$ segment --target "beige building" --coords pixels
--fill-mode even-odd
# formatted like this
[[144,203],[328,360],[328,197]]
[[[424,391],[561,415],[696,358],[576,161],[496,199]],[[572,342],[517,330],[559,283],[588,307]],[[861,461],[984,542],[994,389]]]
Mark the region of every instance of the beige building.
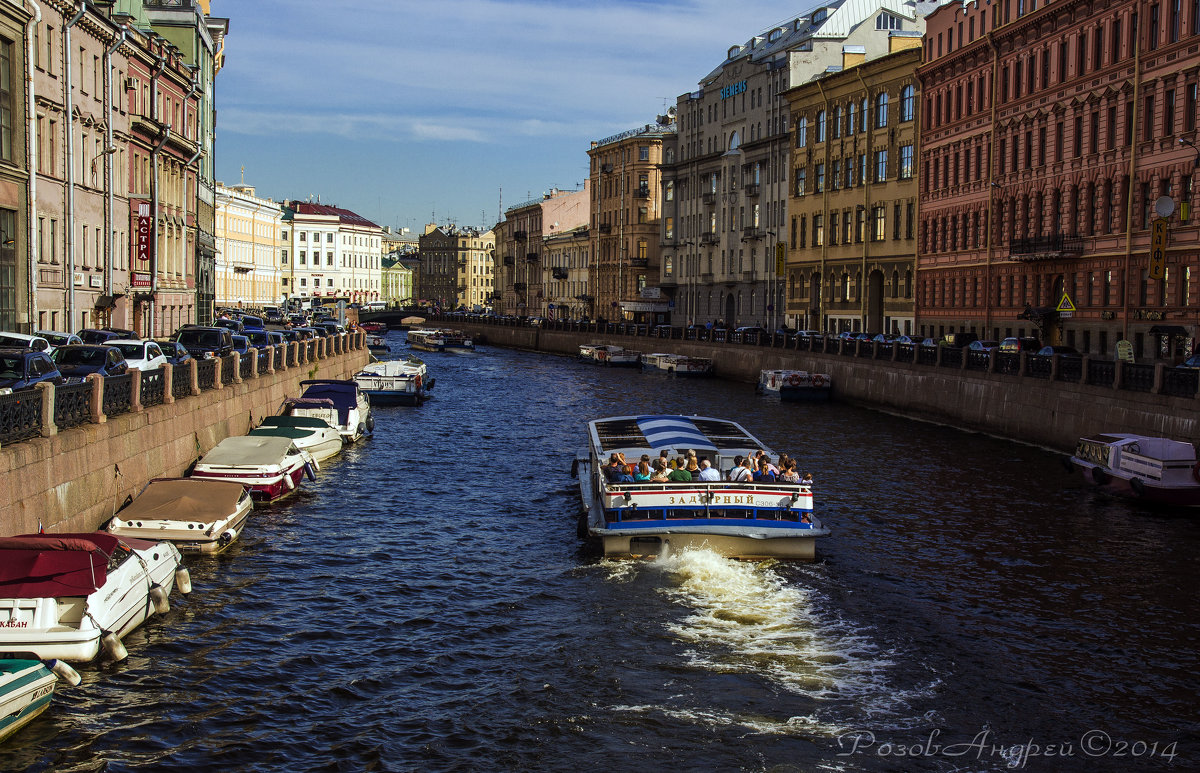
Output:
[[216,305],[239,308],[259,308],[282,303],[280,260],[281,249],[282,213],[280,205],[272,200],[257,197],[254,187],[242,184],[227,187],[217,182],[215,232],[217,250],[216,271]]
[[281,286],[288,302],[294,305],[330,304],[342,301],[349,303],[368,303],[380,300],[381,291],[382,231],[381,227],[352,211],[318,202],[285,201],[282,206]]
[[589,224],[590,214],[590,183],[586,180],[583,189],[572,193],[567,193],[544,200],[542,206],[544,229],[542,244],[541,280],[542,294],[538,314],[547,318],[566,319],[580,318],[587,313],[586,299],[590,264]]
[[921,59],[920,36],[916,33],[892,32],[893,52],[869,60],[861,46],[844,46],[842,67],[785,92],[794,124],[786,281],[787,315],[800,328],[835,332],[856,331],[913,334],[917,196],[916,156],[918,88],[915,70]]
[[493,267],[495,237],[492,231],[483,232],[473,228],[459,228],[453,224],[444,226],[429,223],[419,240],[420,270],[420,294],[419,303],[443,309],[480,308],[491,305],[495,278]]

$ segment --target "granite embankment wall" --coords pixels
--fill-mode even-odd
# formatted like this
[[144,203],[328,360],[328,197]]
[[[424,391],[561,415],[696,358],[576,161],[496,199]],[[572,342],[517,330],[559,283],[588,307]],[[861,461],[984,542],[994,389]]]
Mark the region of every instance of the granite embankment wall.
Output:
[[712,359],[718,377],[754,385],[761,369],[798,369],[831,374],[835,400],[968,430],[982,432],[1065,452],[1073,449],[1079,437],[1104,431],[1166,436],[1181,440],[1200,441],[1200,400],[1023,376],[981,372],[776,348],[506,326],[462,323],[456,320],[453,324],[494,345],[576,356],[579,345],[594,343],[612,344],[645,352],[669,352]]
[[267,416],[278,412],[283,399],[300,395],[300,380],[316,378],[349,378],[369,361],[369,352],[361,347],[220,386],[159,404],[64,430],[48,437],[38,437],[0,447],[0,536],[36,532],[40,521],[47,532],[82,532],[95,530],[117,510],[129,495],[136,496],[151,478],[181,476],[192,463],[226,437],[245,434]]

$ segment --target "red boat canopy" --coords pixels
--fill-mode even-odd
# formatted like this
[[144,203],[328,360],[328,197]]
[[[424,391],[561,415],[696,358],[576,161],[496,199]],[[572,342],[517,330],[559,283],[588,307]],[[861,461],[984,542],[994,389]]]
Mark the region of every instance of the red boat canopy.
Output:
[[106,532],[77,534],[32,534],[0,539],[0,598],[48,598],[86,596],[101,587],[105,583],[109,557],[122,544],[122,540]]

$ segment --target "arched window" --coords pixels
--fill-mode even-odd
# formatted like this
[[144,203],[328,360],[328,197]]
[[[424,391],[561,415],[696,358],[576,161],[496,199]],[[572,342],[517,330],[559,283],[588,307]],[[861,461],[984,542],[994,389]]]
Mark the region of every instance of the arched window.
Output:
[[839,138],[841,134],[843,115],[841,106],[839,104],[834,110],[831,135],[834,139]]
[[826,114],[823,110],[818,112],[816,126],[816,142],[824,142],[826,139]]
[[796,148],[802,148],[807,146],[807,117],[800,117],[797,122],[796,129]]
[[911,85],[907,85],[901,88],[900,99],[901,99],[899,121],[902,122],[912,121],[914,117],[914,87]]
[[885,128],[888,121],[888,95],[886,91],[880,93],[876,98],[876,117],[875,124],[876,128]]
[[729,143],[729,150],[737,150],[740,146],[740,137],[739,132],[735,131],[731,133]]

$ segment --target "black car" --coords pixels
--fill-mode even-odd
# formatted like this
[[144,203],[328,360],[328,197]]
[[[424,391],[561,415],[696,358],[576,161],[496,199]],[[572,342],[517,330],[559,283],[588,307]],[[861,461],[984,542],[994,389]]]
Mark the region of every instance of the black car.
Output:
[[64,379],[51,357],[44,352],[25,349],[7,348],[0,348],[0,389],[10,389],[14,391],[29,388],[42,381],[46,381],[56,384],[62,384]]
[[175,341],[184,346],[191,355],[198,360],[226,356],[232,353],[233,349],[232,332],[227,328],[221,327],[187,326],[179,330],[175,337]]
[[265,329],[263,319],[264,318],[252,315],[244,314],[239,318],[243,326],[243,334],[247,331],[256,329],[259,330]]
[[112,346],[86,344],[58,347],[51,356],[67,383],[80,383],[89,375],[94,373],[103,376],[124,375],[128,370],[128,365],[124,356],[120,349]]
[[225,328],[236,334],[243,334],[245,327],[243,323],[237,319],[224,318],[215,320],[213,324],[217,327]]
[[283,335],[277,331],[272,331],[252,329],[246,331],[245,335],[248,339],[251,347],[259,349],[276,345],[284,341]]
[[164,354],[167,357],[168,363],[175,367],[186,364],[190,360],[194,359],[186,347],[174,341],[167,340],[165,341],[157,341]]
[[79,331],[78,335],[84,344],[100,345],[105,343],[110,340],[118,339],[128,337],[114,330],[102,329],[84,329]]

